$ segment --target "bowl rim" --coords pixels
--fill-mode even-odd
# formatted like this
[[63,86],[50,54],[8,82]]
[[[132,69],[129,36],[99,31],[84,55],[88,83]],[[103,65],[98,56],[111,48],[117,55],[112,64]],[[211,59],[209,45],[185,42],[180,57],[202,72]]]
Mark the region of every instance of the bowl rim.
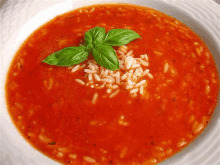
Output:
[[[21,152],[22,153],[28,155],[29,150],[33,150],[34,154],[34,157],[42,157],[42,154],[34,149],[29,145],[26,140],[25,140],[19,135],[18,130],[14,128],[17,132],[14,137],[8,136],[7,137],[9,131],[14,127],[8,114],[7,113],[7,109],[6,104],[4,87],[6,82],[6,75],[8,71],[10,64],[10,62],[8,62],[5,67],[5,63],[3,70],[1,67],[1,72],[4,74],[1,74],[1,91],[3,87],[3,92],[1,92],[0,100],[1,102],[1,108],[3,108],[3,111],[1,111],[1,118],[3,119],[1,122],[1,130],[11,144],[15,146],[15,151]],[[161,164],[172,163],[169,161],[171,161],[177,157],[182,157],[187,154],[192,147],[202,142],[205,137],[206,136],[204,135],[209,133],[210,127],[214,127],[216,129],[217,126],[219,121],[220,112],[219,97],[218,100],[218,104],[216,108],[215,112],[210,123],[202,134],[187,147],[179,153],[161,163]],[[201,25],[203,29],[202,32],[204,31],[208,33],[212,40],[215,44],[217,50],[215,51],[219,53],[220,56],[220,44],[219,40],[215,34],[211,33],[210,34],[210,29],[207,25],[205,21],[199,20],[194,20],[196,24]],[[187,13],[188,12],[187,10],[183,10],[179,5],[174,3],[176,1],[174,0],[172,1],[173,3],[171,3],[165,0],[156,0],[154,3],[156,2],[161,3],[164,5],[170,6],[172,8],[178,11],[184,12],[189,17],[193,18],[191,14]],[[21,44],[25,39],[20,39],[13,36],[13,37],[17,39],[15,44],[14,42],[13,50],[10,54],[10,59],[9,61],[11,61],[14,57],[15,52],[17,51]],[[24,153],[22,150],[18,149],[18,142],[25,146],[26,150]],[[6,48],[4,47],[3,53],[2,54],[8,50],[10,44],[10,40],[3,46],[9,46]],[[30,21],[23,25],[24,30],[25,26],[29,27],[31,23],[31,21]],[[45,157],[46,161],[51,162],[51,159],[47,157],[43,155],[43,157]],[[52,7],[56,8],[55,5],[45,10],[47,13]],[[10,128],[8,129],[2,125],[2,123],[7,125]],[[41,13],[37,13],[36,17],[32,17],[31,19],[37,19],[39,18],[35,18]],[[93,0],[86,0],[93,3],[101,0],[91,1]],[[64,11],[60,11],[60,14],[70,11],[70,10],[66,11],[62,10]],[[12,35],[17,35],[20,31],[18,30]],[[70,0],[67,2],[63,2],[64,5],[64,3],[69,5]],[[17,136],[19,136],[23,139],[17,139]],[[132,0],[128,0],[127,2],[132,2]],[[148,0],[148,4],[150,1],[152,2],[153,0]],[[218,70],[220,70],[220,65],[217,66],[219,66]],[[31,35],[26,32],[28,36]],[[4,62],[1,57],[1,62],[3,61]],[[103,3],[107,2],[108,1],[104,1]],[[75,2],[79,1],[81,0],[77,0]],[[41,25],[45,23],[44,21],[44,23],[40,24]],[[120,0],[118,1],[122,1],[124,0]],[[60,5],[60,3],[56,5]],[[54,15],[52,18],[55,17]],[[25,143],[27,143],[27,144],[22,144]],[[51,19],[50,17],[49,20]]]

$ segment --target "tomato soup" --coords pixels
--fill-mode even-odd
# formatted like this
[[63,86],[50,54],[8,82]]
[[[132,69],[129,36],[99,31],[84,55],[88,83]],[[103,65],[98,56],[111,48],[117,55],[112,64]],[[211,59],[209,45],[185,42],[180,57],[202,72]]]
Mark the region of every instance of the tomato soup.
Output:
[[[25,139],[37,150],[51,158],[63,164],[151,164],[158,163],[170,157],[184,148],[202,132],[210,120],[217,103],[219,88],[219,82],[217,69],[211,53],[203,41],[191,30],[185,25],[172,17],[150,8],[121,4],[109,5],[103,4],[78,9],[56,17],[32,33],[17,52],[12,62],[8,73],[6,87],[6,98],[10,115],[16,127]],[[49,55],[63,48],[83,44],[85,32],[94,27],[103,27],[107,32],[112,29],[130,29],[138,33],[141,37],[124,46],[114,47],[120,63],[120,70],[111,71],[99,66],[91,57],[77,66],[67,67],[52,66],[42,62]],[[135,63],[130,64],[129,59]]]

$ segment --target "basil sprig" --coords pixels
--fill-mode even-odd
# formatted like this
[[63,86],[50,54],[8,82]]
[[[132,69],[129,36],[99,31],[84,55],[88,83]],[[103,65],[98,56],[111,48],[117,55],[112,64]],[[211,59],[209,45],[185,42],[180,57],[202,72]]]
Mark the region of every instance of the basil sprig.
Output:
[[52,65],[61,66],[70,66],[81,63],[84,61],[88,58],[89,52],[85,46],[80,46],[76,47],[68,47],[60,50],[52,54],[43,60],[42,62]]
[[106,35],[105,30],[105,29],[100,27],[96,27],[89,30],[85,33],[84,40],[85,40],[84,45],[76,47],[68,47],[55,52],[44,59],[42,62],[52,65],[61,66],[70,66],[81,63],[87,59],[91,51],[94,58],[97,63],[102,66],[110,70],[115,70],[119,69],[119,62],[116,53],[112,47],[113,46],[119,46],[127,44],[132,41],[140,37],[137,33],[131,30],[125,29],[114,29],[110,30]]

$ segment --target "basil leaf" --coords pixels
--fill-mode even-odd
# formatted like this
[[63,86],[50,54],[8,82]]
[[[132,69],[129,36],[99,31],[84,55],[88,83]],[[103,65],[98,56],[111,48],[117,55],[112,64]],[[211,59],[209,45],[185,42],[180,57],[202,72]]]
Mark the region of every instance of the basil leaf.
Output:
[[88,48],[86,49],[91,49],[92,47],[97,46],[97,45],[102,43],[105,37],[105,29],[100,27],[96,27],[94,28],[93,28],[86,32],[85,35],[84,39],[85,41],[85,46]]
[[93,56],[97,63],[102,66],[110,70],[115,70],[119,69],[119,63],[118,59],[116,55],[116,53],[112,47],[107,45],[99,45],[99,46],[92,49]]
[[109,31],[106,35],[104,40],[104,44],[114,46],[120,46],[125,45],[132,41],[133,40],[138,39],[136,38],[140,38],[139,34],[138,34],[135,32],[131,30],[125,29],[113,29]]
[[84,46],[81,46],[77,47],[68,47],[56,52],[45,58],[42,62],[52,65],[61,66],[69,66],[73,65],[78,64],[84,61],[88,58],[89,53]]
[[119,69],[119,62],[117,58],[116,53],[112,47],[113,46],[119,46],[128,44],[130,42],[135,39],[140,38],[140,36],[135,32],[131,30],[125,29],[116,29],[110,30],[106,35],[105,33],[105,29],[100,27],[96,27],[91,29],[86,32],[84,38],[85,42],[84,45],[77,47],[68,47],[56,52],[45,58],[42,62],[52,65],[61,66],[69,66],[81,63],[87,59],[90,51],[92,51],[94,59],[96,60],[98,64],[108,69],[113,70]]

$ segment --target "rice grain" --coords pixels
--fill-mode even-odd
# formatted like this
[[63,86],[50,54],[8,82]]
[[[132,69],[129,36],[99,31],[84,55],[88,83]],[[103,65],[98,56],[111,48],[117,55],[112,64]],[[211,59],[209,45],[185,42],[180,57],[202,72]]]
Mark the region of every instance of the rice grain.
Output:
[[[85,74],[84,79],[86,80],[74,79],[79,83],[87,86],[91,88],[100,89],[105,88],[107,93],[103,96],[111,98],[115,96],[120,92],[119,88],[121,87],[125,89],[129,92],[132,97],[136,97],[138,94],[143,95],[145,91],[145,86],[147,86],[147,79],[152,79],[153,75],[151,74],[149,69],[145,68],[149,66],[149,59],[147,54],[140,55],[140,58],[133,57],[133,52],[131,49],[129,52],[127,46],[120,46],[117,51],[119,63],[120,69],[119,71],[115,71],[109,70],[101,66],[97,65],[96,60],[89,60],[81,66],[77,65],[70,70],[74,72],[83,67]],[[95,93],[92,99],[92,103],[95,104],[98,97],[98,93]]]
[[100,76],[99,78],[98,74],[94,74],[94,78],[98,81],[101,81]]
[[71,71],[73,73],[77,71],[79,69],[80,65],[77,65],[74,67],[73,68]]
[[150,73],[148,73],[148,77],[151,79],[153,79],[153,75]]
[[132,89],[130,92],[130,94],[133,94],[138,92],[139,90],[139,88],[134,88],[136,89]]
[[109,94],[112,93],[112,89],[107,89],[107,91],[105,91]]
[[141,84],[140,89],[139,91],[142,96],[144,93],[144,86],[142,85]]
[[88,74],[88,80],[91,81],[93,80],[93,78],[92,74]]
[[127,54],[127,56],[128,56],[132,55],[133,51],[134,50],[130,50]]
[[164,73],[166,73],[168,71],[169,65],[168,63],[165,63],[164,68]]
[[98,98],[98,93],[95,93],[92,99],[92,104],[95,104]]
[[112,93],[109,97],[112,98],[116,96],[120,91],[120,89],[117,89],[116,91]]
[[74,80],[82,85],[85,85],[85,82],[80,79],[76,79]]
[[101,79],[101,81],[109,83],[113,83],[114,80],[107,78],[103,78],[105,79]]
[[77,158],[77,155],[75,154],[69,154],[68,156],[70,157],[68,158],[75,159]]
[[139,82],[135,85],[135,87],[139,87],[147,82],[145,81],[147,80],[143,80]]
[[97,71],[95,70],[88,69],[84,69],[84,72],[89,73],[97,73]]
[[90,157],[86,156],[83,157],[84,161],[85,161],[89,163],[96,163],[96,160]]

